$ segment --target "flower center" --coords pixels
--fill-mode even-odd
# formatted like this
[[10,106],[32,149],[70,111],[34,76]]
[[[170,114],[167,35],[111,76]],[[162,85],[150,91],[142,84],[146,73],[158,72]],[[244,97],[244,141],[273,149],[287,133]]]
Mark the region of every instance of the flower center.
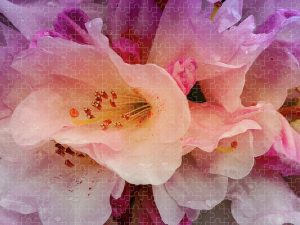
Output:
[[119,94],[112,90],[109,92],[103,91],[95,91],[94,96],[89,106],[84,107],[80,109],[76,108],[71,108],[69,112],[72,122],[76,125],[86,125],[98,123],[102,130],[106,130],[113,127],[118,128],[127,127],[131,125],[135,125],[137,126],[141,125],[143,121],[150,117],[151,113],[151,106],[138,92],[134,90],[129,92]]
[[219,152],[222,153],[228,153],[232,152],[237,148],[238,144],[238,142],[236,141],[232,141],[230,145],[231,146],[219,146],[215,149]]

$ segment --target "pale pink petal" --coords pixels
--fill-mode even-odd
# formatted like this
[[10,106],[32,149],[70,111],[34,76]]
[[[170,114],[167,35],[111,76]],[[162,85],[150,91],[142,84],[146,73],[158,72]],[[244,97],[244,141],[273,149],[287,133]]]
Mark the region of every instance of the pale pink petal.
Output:
[[51,27],[51,22],[55,19],[55,15],[61,10],[61,6],[57,4],[52,5],[41,4],[39,9],[33,7],[29,7],[22,5],[13,4],[13,3],[7,0],[0,1],[0,12],[4,14],[14,25],[18,29],[19,29],[24,36],[28,39],[34,34],[39,31]]
[[280,117],[282,124],[282,129],[280,135],[275,141],[272,147],[275,151],[284,155],[289,159],[295,161],[299,163],[300,161],[300,135],[297,131],[292,128],[286,119],[282,116],[280,116]]
[[259,25],[261,24],[275,11],[279,9],[288,9],[295,10],[295,9],[299,10],[300,8],[300,2],[292,0],[243,0],[243,17],[247,17],[252,14],[255,18],[257,24]]
[[246,81],[244,90],[241,97],[244,104],[247,105],[255,104],[256,102],[261,101],[269,102],[273,104],[276,109],[280,108],[283,104],[287,96],[288,89],[295,87],[300,85],[300,76],[299,61],[289,52],[289,48],[286,48],[277,42],[278,43],[274,43],[259,56],[253,65],[248,72],[246,76]]
[[98,163],[103,164],[117,173],[121,177],[127,181],[134,184],[151,184],[158,185],[163,183],[171,177],[174,172],[181,164],[182,148],[180,142],[162,144],[164,143],[156,143],[145,141],[141,142],[128,142],[122,151],[113,151],[109,148],[103,145],[97,144],[93,145],[94,155],[95,153],[95,159]]
[[284,181],[280,175],[271,172],[265,171],[262,174],[259,169],[258,172],[238,181],[232,181],[229,188],[228,198],[232,200],[232,213],[238,224],[245,225],[256,224],[277,225],[281,225],[287,223],[297,224],[300,220],[300,213],[299,211],[300,203],[299,199],[288,186]]
[[[229,59],[224,58],[222,62],[232,65],[236,65],[236,67],[230,68],[224,71],[224,67],[221,72],[217,63],[213,64],[214,67],[206,67],[204,72],[201,73],[210,75],[206,79],[199,76],[201,88],[207,100],[223,105],[227,110],[232,112],[241,106],[240,96],[243,90],[245,79],[245,75],[249,68],[257,57],[271,42],[274,35],[271,31],[267,34],[262,33],[254,34],[253,32],[255,27],[254,18],[252,17],[248,17],[237,26],[233,27],[229,30],[222,33],[223,34],[222,41],[224,38],[224,45],[227,45],[226,41],[233,44],[234,42],[234,46],[228,49],[232,49],[231,56]],[[224,50],[218,50],[221,52],[218,54],[224,57]],[[241,65],[238,68],[237,65]],[[212,77],[211,74],[215,74]],[[274,30],[278,27],[275,27]]]
[[183,158],[183,163],[180,168],[176,170],[175,174],[165,183],[166,190],[169,194],[180,206],[193,209],[202,210],[207,210],[212,208],[223,200],[225,196],[227,189],[228,178],[223,176],[215,175],[207,173],[207,168],[203,167],[203,165],[195,163],[198,161],[205,160],[205,158],[201,158],[202,155],[198,155],[194,153]]
[[115,88],[124,88],[124,83],[115,68],[108,56],[104,51],[97,51],[90,46],[80,44],[58,38],[44,37],[38,40],[36,48],[32,48],[22,52],[13,62],[12,67],[28,77],[31,74],[35,74],[40,77],[40,79],[48,76],[61,75],[69,77],[83,82],[93,87],[97,87],[105,84],[109,89],[112,85]]
[[11,120],[10,128],[13,136],[15,140],[18,144],[27,145],[34,145],[39,143],[44,140],[46,140],[58,130],[65,124],[68,124],[68,115],[63,111],[65,103],[62,98],[57,94],[51,91],[45,90],[34,92],[18,105],[13,114]]
[[121,179],[123,178],[118,178],[116,182],[112,192],[111,195],[112,197],[116,199],[120,198],[124,190],[125,186],[125,180]]
[[178,204],[170,194],[169,194],[164,185],[158,185],[160,186],[153,185],[152,187],[155,203],[160,215],[162,220],[165,224],[174,225],[178,225],[183,218],[185,214],[183,207],[179,206]]
[[255,157],[262,155],[267,151],[268,151],[274,142],[275,138],[280,134],[282,123],[281,125],[280,115],[274,108],[271,104],[266,104],[261,102],[257,104],[258,105],[243,108],[237,111],[232,114],[231,122],[235,122],[239,121],[243,119],[249,119],[253,120],[258,123],[261,129],[252,130],[252,134],[254,139],[253,146],[253,152]]

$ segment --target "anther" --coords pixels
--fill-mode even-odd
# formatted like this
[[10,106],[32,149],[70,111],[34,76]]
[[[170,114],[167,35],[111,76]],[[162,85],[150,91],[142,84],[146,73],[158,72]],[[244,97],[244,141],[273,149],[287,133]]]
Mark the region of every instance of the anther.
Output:
[[91,110],[88,108],[84,108],[84,112],[86,113],[87,118],[91,119],[95,118],[92,114]]
[[56,147],[59,149],[64,149],[64,146],[59,143],[56,143],[55,146]]
[[113,125],[117,128],[122,128],[124,126],[119,122],[117,122]]
[[232,143],[231,141],[231,147],[235,149],[237,148],[238,144],[238,142],[237,141],[233,141]]
[[64,149],[59,148],[55,150],[56,153],[61,156],[64,157],[65,155]]
[[101,102],[102,102],[102,98],[100,93],[97,91],[95,93],[95,100]]
[[93,102],[92,101],[92,106],[98,109],[99,110],[101,110],[102,106],[101,107],[101,102],[97,100]]
[[217,13],[222,6],[223,4],[226,0],[222,0],[214,3],[214,7],[210,17],[211,20],[213,21]]
[[110,98],[110,103],[111,107],[116,107],[116,103],[112,100]]
[[75,155],[75,152],[70,149],[72,148],[68,147],[66,149],[66,153],[67,153],[73,156]]
[[109,125],[113,122],[109,119],[106,120],[105,119],[101,125],[100,125],[102,129],[103,130],[104,130],[108,129]]
[[106,99],[108,99],[108,96],[106,92],[105,91],[101,91],[100,94],[100,96]]
[[79,113],[77,109],[73,108],[71,108],[69,112],[70,116],[74,118],[75,118],[79,116]]
[[113,122],[109,119],[105,120],[102,122],[107,125],[109,125]]
[[122,113],[121,118],[128,120],[130,119],[130,116],[127,114],[123,114]]
[[65,160],[65,164],[66,166],[71,168],[75,166],[74,165],[70,160]]
[[85,155],[81,153],[80,153],[78,154],[77,155],[77,156],[82,158],[86,156]]
[[117,94],[113,91],[111,91],[111,94],[113,99],[117,99]]

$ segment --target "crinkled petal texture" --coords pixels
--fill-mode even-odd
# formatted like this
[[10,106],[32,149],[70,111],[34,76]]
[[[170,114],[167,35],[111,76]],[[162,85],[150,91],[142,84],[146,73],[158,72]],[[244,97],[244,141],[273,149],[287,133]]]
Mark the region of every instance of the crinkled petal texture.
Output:
[[190,103],[190,107],[192,115],[192,122],[188,132],[183,140],[186,145],[191,145],[199,148],[204,151],[211,152],[218,146],[219,141],[226,138],[233,137],[246,132],[250,129],[255,139],[254,144],[254,152],[255,156],[262,155],[271,147],[274,138],[279,134],[281,127],[280,115],[273,109],[272,105],[261,103],[257,105],[240,109],[232,113],[228,113],[222,107],[209,103],[204,103],[200,104],[196,103]]
[[299,199],[288,186],[279,174],[264,170],[266,172],[260,173],[258,169],[257,173],[253,173],[249,176],[241,180],[230,182],[228,197],[232,202],[231,210],[234,217],[238,224],[245,225],[259,224],[272,225],[281,225],[287,223],[298,224],[300,220],[300,203]]
[[276,37],[276,41],[264,51],[262,53],[256,60],[246,75],[245,87],[241,97],[244,105],[251,105],[261,101],[269,102],[273,104],[275,108],[280,108],[283,104],[287,96],[287,90],[300,85],[300,47],[299,43],[300,39],[294,38],[300,36],[294,33],[299,32],[300,15],[300,11],[288,10],[280,10],[268,18],[269,19],[258,28],[258,32],[269,32],[271,26],[276,26],[281,27],[279,32]]
[[[168,2],[161,18],[160,22],[150,55],[149,60],[165,68],[172,62],[184,57],[190,57],[194,58],[198,67],[197,72],[197,80],[200,80],[201,88],[205,96],[209,101],[213,101],[223,105],[229,111],[233,111],[241,106],[240,96],[242,92],[245,80],[245,75],[249,68],[256,58],[273,40],[279,29],[278,24],[274,24],[268,32],[254,34],[255,27],[254,18],[251,16],[241,22],[238,26],[234,26],[221,32],[218,29],[218,23],[213,23],[204,12],[201,12],[201,5],[200,1],[180,1],[174,0]],[[228,10],[235,6],[228,7]],[[189,7],[192,3],[193,7]]]
[[278,113],[273,109],[271,105],[260,104],[259,105],[241,109],[231,113],[226,112],[222,107],[207,103],[200,104],[196,103],[191,103],[192,122],[188,132],[185,136],[184,143],[186,145],[197,147],[194,151],[198,151],[200,149],[209,153],[202,153],[210,157],[206,160],[210,163],[209,171],[214,174],[218,174],[230,177],[235,179],[239,179],[247,175],[250,171],[254,162],[254,157],[264,154],[272,145],[275,137],[279,135],[281,128],[281,122]]
[[85,155],[78,156],[76,149],[72,149],[77,153],[70,155],[66,154],[62,155],[56,154],[55,142],[49,142],[35,149],[22,149],[14,143],[7,127],[7,122],[1,125],[1,137],[4,136],[6,141],[1,142],[3,148],[11,150],[1,152],[1,176],[6,179],[1,179],[1,198],[0,205],[8,209],[24,214],[30,214],[38,211],[42,224],[50,225],[55,224],[61,225],[66,224],[104,224],[111,214],[110,200],[110,196],[117,184],[118,178],[115,174],[109,171]]
[[[107,46],[107,40],[97,39],[105,47],[98,47],[82,45],[58,38],[44,37],[37,41],[37,47],[23,52],[13,63],[13,67],[29,79],[34,79],[38,78],[39,90],[31,93],[25,100],[20,103],[12,115],[11,128],[13,136],[18,144],[27,145],[32,145],[40,143],[46,140],[53,139],[61,143],[72,145],[81,145],[93,143],[106,144],[105,148],[93,148],[95,160],[104,164],[116,171],[125,179],[132,183],[149,183],[158,184],[167,180],[181,163],[182,148],[179,140],[187,131],[190,120],[190,116],[187,99],[175,82],[164,69],[152,64],[142,65],[133,65],[125,64],[120,57]],[[117,121],[121,119],[121,112],[128,109],[122,106],[130,105],[132,101],[134,105],[133,115],[141,115],[151,107],[151,112],[148,117],[136,124],[134,119],[124,122],[124,126],[119,129],[101,129],[101,121],[107,119]],[[110,97],[109,111],[104,111],[103,117],[97,115],[103,111],[90,104],[95,99],[94,92],[104,90],[108,93],[115,91],[119,97]],[[75,121],[68,112],[75,107],[80,113],[80,119]],[[82,111],[85,107],[90,107],[90,112]],[[85,118],[85,113],[88,117],[94,114],[92,118]],[[23,129],[17,129],[21,124]],[[167,157],[160,157],[161,153]],[[106,101],[104,96],[101,101]],[[46,132],[41,132],[44,128]],[[117,100],[113,102],[112,98]]]

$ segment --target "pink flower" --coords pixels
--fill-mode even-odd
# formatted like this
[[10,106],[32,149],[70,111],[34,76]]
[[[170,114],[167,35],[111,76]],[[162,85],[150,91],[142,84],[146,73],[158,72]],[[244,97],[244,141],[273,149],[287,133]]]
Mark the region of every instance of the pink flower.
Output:
[[[171,63],[183,58],[193,58],[197,66],[196,75],[196,80],[200,81],[201,90],[208,101],[222,105],[228,111],[235,111],[242,105],[240,97],[242,93],[245,82],[245,78],[249,69],[259,55],[271,44],[278,34],[286,28],[290,22],[299,19],[295,13],[288,17],[283,16],[280,23],[275,23],[271,24],[267,22],[263,27],[268,26],[268,30],[260,29],[255,32],[255,26],[254,18],[250,16],[241,21],[239,25],[230,26],[237,22],[238,17],[232,17],[232,14],[239,15],[240,9],[239,1],[226,1],[224,4],[227,8],[222,11],[222,20],[217,20],[213,22],[209,19],[210,8],[205,7],[201,12],[201,1],[179,1],[173,0],[168,2],[161,18],[150,54],[148,62],[154,63],[166,68]],[[182,9],[180,15],[175,11],[178,8]],[[224,24],[220,24],[220,22],[228,19],[228,23]]]
[[[18,144],[25,145],[35,145],[51,139],[63,144],[67,144],[87,153],[98,162],[107,166],[131,183],[149,183],[158,184],[167,180],[181,163],[182,148],[180,141],[188,128],[190,119],[187,100],[168,73],[155,65],[132,65],[126,64],[109,48],[106,38],[100,34],[101,28],[101,20],[93,20],[86,26],[96,47],[78,44],[57,38],[45,37],[38,40],[37,47],[23,52],[13,63],[13,67],[29,79],[31,75],[33,79],[33,87],[36,83],[40,86],[19,104],[12,115],[11,128],[13,136]],[[23,130],[16,129],[22,124]]]

